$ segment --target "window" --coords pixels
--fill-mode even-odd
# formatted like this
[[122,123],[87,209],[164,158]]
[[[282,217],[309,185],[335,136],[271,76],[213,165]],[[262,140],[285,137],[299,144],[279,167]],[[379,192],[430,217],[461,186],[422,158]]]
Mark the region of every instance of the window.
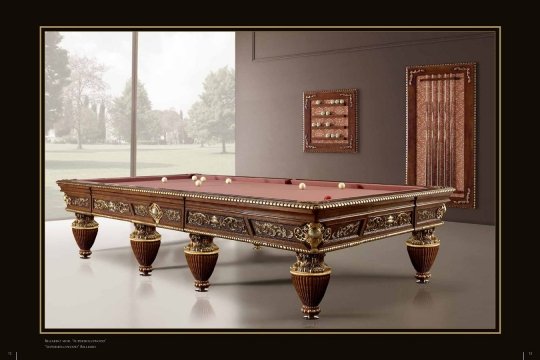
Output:
[[234,32],[139,32],[139,39],[137,118],[137,175],[174,174],[192,172],[200,172],[216,174],[234,174],[234,110],[235,85],[234,78]]
[[[138,32],[138,52],[132,52],[132,32],[61,32],[45,31],[45,101],[44,105],[45,137],[45,218],[49,220],[69,217],[65,210],[62,195],[54,181],[60,179],[129,176],[131,166],[136,175],[156,175],[189,172],[201,172],[234,175],[234,32]],[[130,144],[133,119],[131,114],[132,92],[132,58],[138,61],[137,85],[136,144]],[[133,152],[137,159],[135,164],[130,164],[130,156]]]

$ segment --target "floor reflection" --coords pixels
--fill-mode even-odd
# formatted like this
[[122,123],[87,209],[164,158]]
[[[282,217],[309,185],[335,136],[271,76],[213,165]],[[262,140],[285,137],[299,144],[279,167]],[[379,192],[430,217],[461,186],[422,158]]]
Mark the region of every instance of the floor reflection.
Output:
[[433,304],[432,294],[431,293],[428,285],[426,284],[422,284],[424,285],[418,285],[418,288],[415,296],[413,300],[413,304],[418,307],[427,308],[431,308]]
[[146,299],[154,297],[155,293],[151,277],[141,277],[140,281],[138,287],[137,285],[136,294],[137,296],[142,299]]
[[80,261],[79,264],[78,273],[82,275],[89,276],[94,276],[94,272],[90,261]]
[[216,317],[215,312],[210,301],[208,293],[195,293],[196,301],[191,308],[190,317],[189,315],[190,322],[199,324],[212,322]]

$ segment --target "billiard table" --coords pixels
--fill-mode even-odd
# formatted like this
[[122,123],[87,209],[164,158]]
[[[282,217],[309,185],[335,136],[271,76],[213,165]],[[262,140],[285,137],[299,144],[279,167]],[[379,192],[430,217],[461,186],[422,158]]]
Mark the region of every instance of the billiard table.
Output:
[[196,291],[206,291],[210,285],[209,280],[218,259],[219,248],[213,241],[214,237],[251,243],[258,247],[272,247],[296,253],[296,260],[290,268],[292,282],[302,303],[301,311],[307,319],[317,319],[332,270],[324,261],[326,253],[409,232],[413,234],[406,242],[407,251],[415,269],[417,282],[424,283],[431,278],[430,270],[438,252],[440,241],[434,234],[434,228],[443,224],[442,219],[453,188],[393,185],[347,182],[341,185],[333,181],[192,174],[168,176],[147,176],[77,180],[62,180],[56,181],[63,192],[67,210],[75,213],[72,229],[81,257],[85,259],[91,255],[91,248],[98,232],[98,224],[94,219],[94,215],[133,222],[135,228],[130,237],[131,247],[138,262],[141,275],[149,275],[160,246],[161,235],[156,231],[157,227],[189,232],[190,243],[184,248],[187,263],[195,279],[194,283]]

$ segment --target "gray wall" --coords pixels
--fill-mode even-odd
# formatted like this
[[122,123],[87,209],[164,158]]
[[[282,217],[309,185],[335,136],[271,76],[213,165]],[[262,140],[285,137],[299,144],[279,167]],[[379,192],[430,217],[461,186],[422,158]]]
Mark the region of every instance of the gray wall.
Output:
[[[240,175],[305,178],[402,184],[405,180],[405,69],[406,65],[438,64],[458,62],[477,62],[477,209],[449,209],[445,220],[489,224],[495,223],[496,101],[496,38],[493,32],[421,32],[403,31],[381,32],[366,31],[354,32],[288,32],[238,32],[236,38],[236,174]],[[333,88],[359,88],[359,152],[351,154],[331,154],[304,153],[302,149],[302,91]]]

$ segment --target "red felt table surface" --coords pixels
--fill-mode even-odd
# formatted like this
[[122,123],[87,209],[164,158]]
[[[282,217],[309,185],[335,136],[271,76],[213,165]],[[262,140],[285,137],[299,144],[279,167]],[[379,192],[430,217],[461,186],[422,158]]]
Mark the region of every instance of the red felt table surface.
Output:
[[[305,180],[274,179],[239,177],[231,177],[232,183],[226,185],[225,180],[228,176],[220,176],[208,175],[200,187],[196,186],[194,181],[184,176],[168,176],[168,182],[162,182],[160,177],[141,177],[127,178],[93,179],[88,181],[121,185],[143,187],[155,189],[174,190],[204,193],[240,196],[269,199],[274,199],[307,202],[316,202],[323,201],[325,196],[329,195],[333,200],[379,195],[423,189],[423,187],[410,186],[354,183],[346,183],[346,189],[338,189],[338,182]],[[300,190],[297,185],[302,182],[306,184],[306,189]]]

